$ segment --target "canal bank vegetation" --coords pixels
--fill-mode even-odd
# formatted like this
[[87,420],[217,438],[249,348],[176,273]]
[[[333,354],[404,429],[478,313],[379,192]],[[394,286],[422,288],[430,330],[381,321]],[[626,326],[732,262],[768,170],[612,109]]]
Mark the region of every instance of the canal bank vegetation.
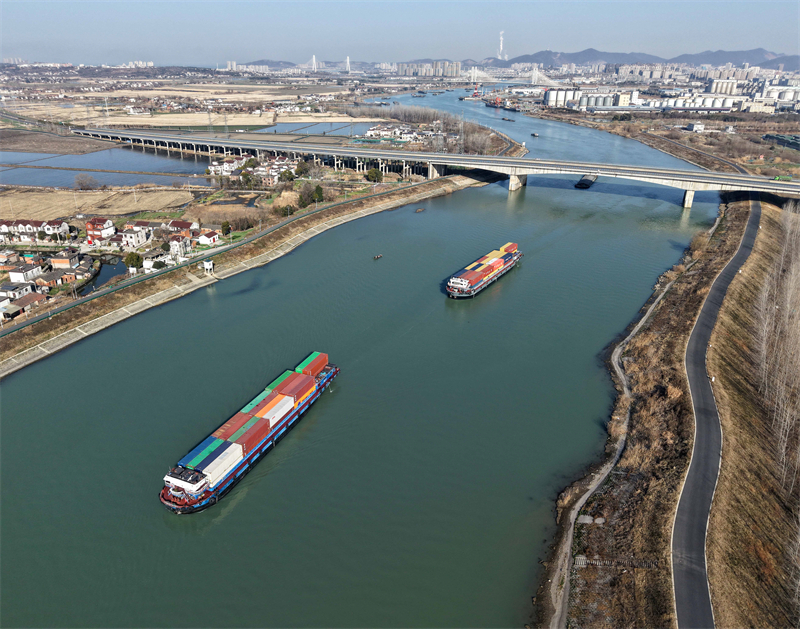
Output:
[[800,218],[795,204],[779,205],[762,202],[761,226],[752,253],[727,292],[708,350],[708,365],[723,431],[722,463],[710,519],[707,546],[708,569],[715,617],[718,627],[797,626],[798,558],[798,438],[800,407]]
[[[626,384],[616,379],[619,393],[610,417],[607,453],[612,457],[623,439],[621,456],[611,472],[580,509],[570,550],[571,556],[587,558],[589,565],[569,571],[569,601],[564,601],[568,626],[662,627],[675,626],[670,565],[672,521],[692,448],[694,419],[684,367],[685,348],[697,315],[715,277],[737,250],[749,215],[749,202],[733,195],[725,196],[713,234],[697,234],[679,262],[659,278],[653,298],[664,293],[638,331],[624,346],[621,361]],[[559,524],[564,527],[567,513],[587,489],[587,478],[564,492],[558,502]],[[536,599],[545,607],[554,597],[540,595]],[[544,618],[560,611],[541,608]],[[547,578],[551,578],[555,563],[550,563]],[[590,565],[593,560],[604,565]],[[627,383],[630,395],[623,390]]]

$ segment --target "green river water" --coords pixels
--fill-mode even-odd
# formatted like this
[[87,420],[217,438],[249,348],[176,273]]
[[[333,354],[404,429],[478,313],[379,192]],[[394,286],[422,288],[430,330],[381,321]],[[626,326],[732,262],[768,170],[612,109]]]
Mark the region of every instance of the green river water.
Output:
[[[2,626],[39,627],[192,627],[313,626],[518,627],[529,620],[532,596],[554,527],[554,501],[558,491],[601,453],[613,388],[599,356],[647,300],[657,276],[676,261],[695,232],[712,224],[719,203],[716,193],[698,193],[691,213],[680,208],[681,190],[601,179],[590,191],[574,190],[575,177],[535,177],[526,188],[509,196],[506,182],[473,189],[358,220],[322,234],[285,257],[129,319],[1,381],[0,396]],[[166,469],[285,369],[293,367],[312,350],[325,351],[342,373],[286,439],[220,505],[197,515],[176,517],[161,507],[157,496]],[[628,140],[575,127],[517,118],[515,134],[541,133],[539,152],[565,157],[672,166],[681,162]],[[510,240],[525,253],[521,265],[471,301],[447,300],[442,283],[456,270]]]

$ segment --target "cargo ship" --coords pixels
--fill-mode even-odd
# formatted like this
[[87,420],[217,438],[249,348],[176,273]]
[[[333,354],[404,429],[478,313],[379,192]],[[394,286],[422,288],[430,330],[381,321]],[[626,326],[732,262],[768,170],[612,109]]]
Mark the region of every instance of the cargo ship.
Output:
[[340,368],[328,362],[328,354],[313,352],[292,371],[286,371],[271,383],[252,400],[182,458],[164,477],[164,486],[160,492],[160,500],[167,509],[178,515],[199,512],[217,503],[281,440],[338,375]]
[[451,277],[447,283],[446,288],[449,297],[456,298],[472,297],[478,293],[512,269],[523,255],[519,250],[517,243],[508,243],[498,250],[493,251],[472,263]]

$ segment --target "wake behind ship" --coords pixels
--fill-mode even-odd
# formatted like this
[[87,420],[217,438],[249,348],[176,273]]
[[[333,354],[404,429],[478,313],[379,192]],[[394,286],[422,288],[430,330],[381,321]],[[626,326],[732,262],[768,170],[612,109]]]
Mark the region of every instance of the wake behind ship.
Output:
[[164,486],[160,493],[160,500],[167,509],[177,514],[196,513],[215,504],[225,495],[284,437],[339,373],[339,367],[328,362],[328,355],[313,351],[294,371],[286,371],[271,383],[250,402],[180,460],[164,478]]
[[493,251],[482,257],[458,272],[449,279],[446,288],[449,297],[456,298],[463,298],[472,297],[478,293],[512,269],[523,255],[518,249],[518,245],[514,243],[508,243],[498,250]]

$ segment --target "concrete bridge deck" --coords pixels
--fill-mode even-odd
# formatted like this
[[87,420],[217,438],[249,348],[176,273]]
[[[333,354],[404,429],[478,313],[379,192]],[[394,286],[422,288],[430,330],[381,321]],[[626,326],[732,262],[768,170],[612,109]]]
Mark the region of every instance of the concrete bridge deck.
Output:
[[374,166],[383,171],[396,170],[405,176],[413,172],[426,172],[429,179],[441,176],[448,167],[474,168],[503,174],[509,177],[509,191],[515,190],[526,184],[528,175],[547,174],[594,175],[653,183],[685,190],[683,207],[691,207],[695,191],[752,191],[794,196],[800,195],[800,182],[782,181],[746,174],[656,168],[647,166],[612,164],[515,157],[470,155],[446,153],[428,153],[364,147],[356,145],[347,146],[305,142],[301,144],[270,139],[266,133],[264,139],[254,139],[252,133],[240,138],[235,134],[186,134],[144,130],[97,129],[72,129],[75,134],[133,145],[170,150],[212,154],[236,154],[251,153],[259,157],[264,153],[284,154],[331,163],[335,169],[349,166],[360,172]]

